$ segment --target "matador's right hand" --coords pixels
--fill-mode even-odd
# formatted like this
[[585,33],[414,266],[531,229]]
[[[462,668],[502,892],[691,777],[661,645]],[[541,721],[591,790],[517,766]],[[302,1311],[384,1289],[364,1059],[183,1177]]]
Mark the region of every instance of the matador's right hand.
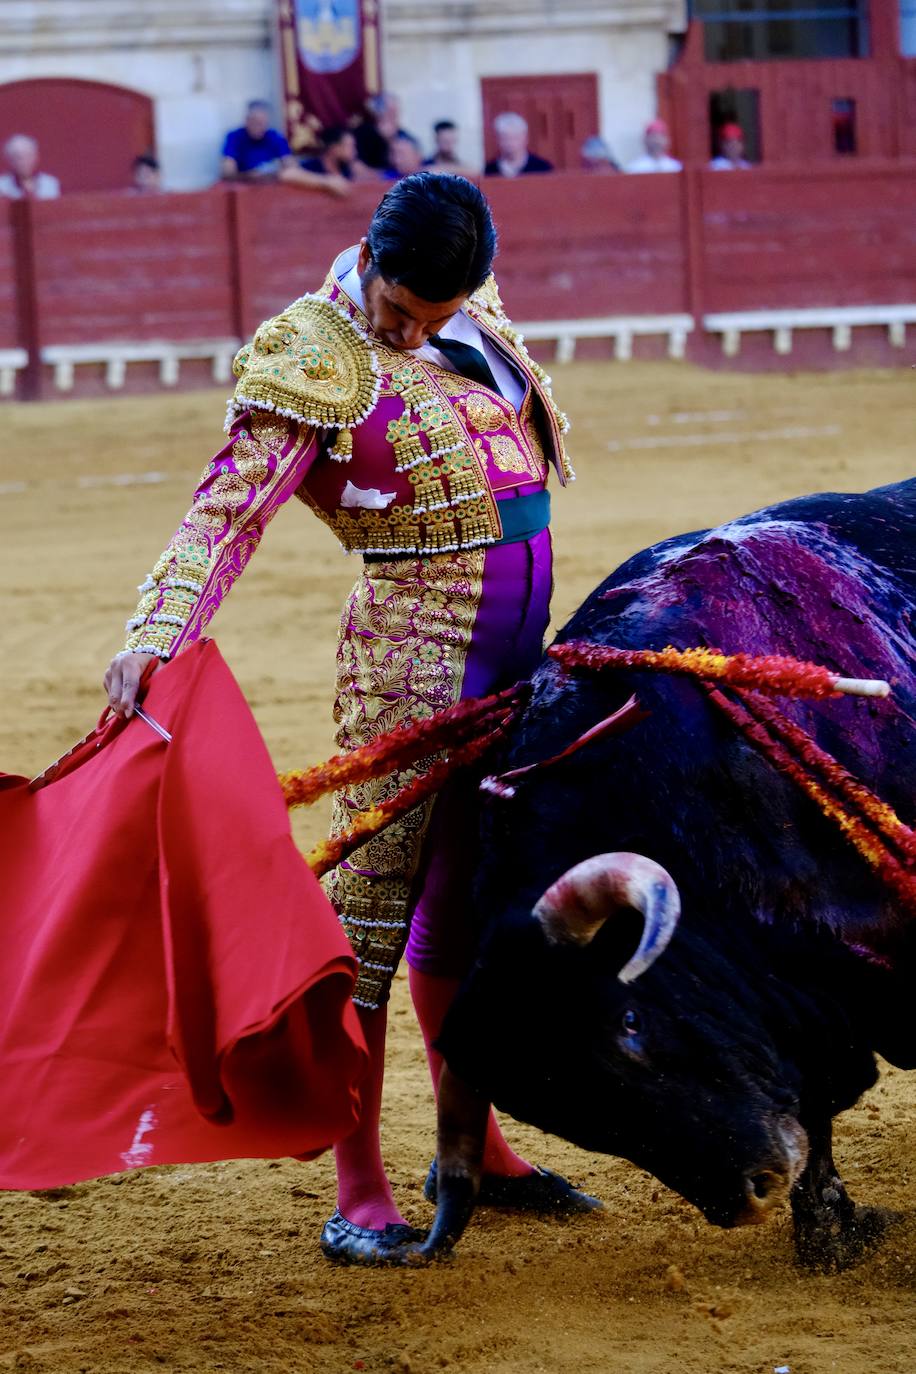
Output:
[[145,653],[132,652],[118,655],[112,660],[104,676],[104,687],[109,699],[109,704],[114,714],[130,718],[134,708],[141,678],[148,665],[156,659],[156,655]]

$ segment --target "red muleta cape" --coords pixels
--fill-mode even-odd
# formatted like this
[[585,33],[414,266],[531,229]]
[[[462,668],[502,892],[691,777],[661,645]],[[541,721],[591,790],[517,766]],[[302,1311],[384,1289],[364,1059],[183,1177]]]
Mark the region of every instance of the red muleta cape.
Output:
[[38,1189],[145,1165],[242,1157],[313,1156],[354,1129],[358,1116],[358,1084],[366,1065],[365,1046],[350,997],[357,967],[335,914],[293,842],[286,809],[269,755],[245,700],[213,642],[202,640],[152,677],[143,708],[174,736],[169,744],[142,719],[110,720],[35,783],[0,773],[0,1188]]

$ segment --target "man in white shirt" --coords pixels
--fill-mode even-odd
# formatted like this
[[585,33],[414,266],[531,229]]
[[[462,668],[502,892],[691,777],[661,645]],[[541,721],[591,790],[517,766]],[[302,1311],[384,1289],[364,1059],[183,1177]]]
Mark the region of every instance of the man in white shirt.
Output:
[[17,134],[9,138],[4,147],[4,155],[9,171],[0,176],[0,194],[13,199],[29,198],[50,199],[60,197],[60,184],[56,178],[39,170],[39,145],[35,139],[25,134]]
[[739,124],[729,123],[721,127],[719,134],[720,155],[710,161],[709,168],[713,170],[749,170],[752,164],[744,158],[744,143],[743,132]]
[[663,173],[678,172],[682,170],[682,163],[669,155],[670,137],[667,125],[662,119],[656,119],[649,123],[645,131],[645,141],[646,153],[629,164],[625,169],[627,173]]

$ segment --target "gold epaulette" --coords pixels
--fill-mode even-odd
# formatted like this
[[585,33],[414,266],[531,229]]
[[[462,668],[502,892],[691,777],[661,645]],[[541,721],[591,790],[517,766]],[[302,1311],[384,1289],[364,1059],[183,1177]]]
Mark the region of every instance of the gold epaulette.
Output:
[[[521,333],[512,326],[502,302],[495,276],[491,273],[469,300],[469,313],[472,319],[478,319],[496,331],[504,342],[524,364],[540,384],[546,401],[556,421],[560,436],[565,435],[569,429],[569,420],[553,400],[551,379],[541,365],[531,358]],[[574,474],[564,451],[559,458],[565,475],[571,478]]]
[[473,311],[485,317],[491,326],[498,329],[508,324],[509,320],[502,302],[495,276],[492,272],[470,298],[469,304]]
[[247,409],[269,410],[309,425],[340,430],[335,456],[347,457],[353,445],[349,430],[366,420],[376,405],[380,388],[376,355],[364,332],[337,305],[318,295],[304,295],[278,315],[260,325],[252,341],[240,350],[232,365],[238,381],[230,406],[230,418]]

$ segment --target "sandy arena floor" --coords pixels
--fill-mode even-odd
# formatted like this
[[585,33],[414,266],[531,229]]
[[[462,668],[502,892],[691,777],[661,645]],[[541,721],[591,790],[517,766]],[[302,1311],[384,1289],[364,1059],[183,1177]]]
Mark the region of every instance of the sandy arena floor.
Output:
[[[44,1194],[0,1196],[0,1367],[65,1374],[155,1370],[302,1372],[460,1369],[463,1374],[617,1374],[770,1374],[779,1365],[799,1374],[911,1374],[916,1367],[916,1205],[913,1192],[916,1079],[888,1071],[871,1096],[838,1125],[838,1159],[856,1198],[901,1208],[908,1217],[874,1258],[839,1278],[809,1277],[793,1267],[787,1220],[737,1233],[712,1230],[691,1208],[624,1162],[591,1157],[510,1122],[507,1134],[534,1159],[568,1173],[607,1201],[605,1213],[563,1223],[479,1213],[452,1265],[418,1273],[332,1270],[319,1255],[316,1234],[334,1199],[332,1164],[242,1163],[150,1170]],[[135,589],[185,511],[199,470],[219,445],[223,397],[209,393],[3,409],[5,440],[0,457],[0,761],[8,772],[35,773],[90,727],[103,705],[99,680],[135,601]],[[714,376],[682,365],[577,365],[556,369],[557,391],[574,420],[573,453],[581,480],[555,499],[558,624],[620,559],[657,538],[711,524],[774,500],[816,489],[860,489],[913,474],[914,381],[908,371],[787,377]],[[279,767],[315,761],[331,748],[329,706],[336,616],[354,572],[325,531],[293,502],[280,516],[214,627],[222,649],[249,697]],[[386,1156],[408,1216],[422,1224],[430,1217],[419,1188],[435,1144],[432,1100],[404,982],[394,999],[385,1128]],[[322,813],[296,823],[303,843],[321,834]]]

